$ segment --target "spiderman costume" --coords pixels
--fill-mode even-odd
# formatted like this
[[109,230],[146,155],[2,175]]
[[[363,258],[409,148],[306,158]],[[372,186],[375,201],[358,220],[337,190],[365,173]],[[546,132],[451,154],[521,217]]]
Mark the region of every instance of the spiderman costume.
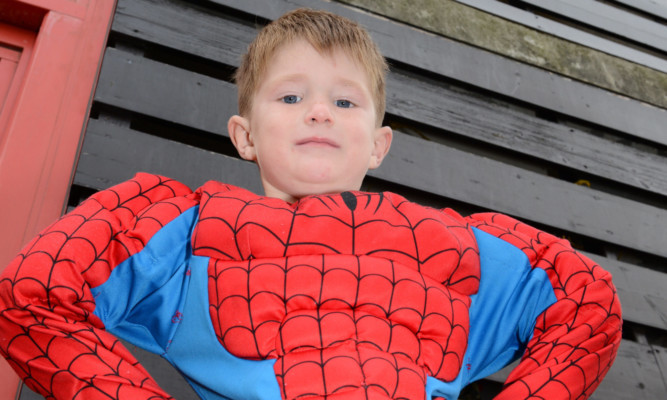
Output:
[[583,399],[591,395],[612,364],[621,338],[621,309],[610,275],[562,240],[497,213],[478,214],[464,218],[450,210],[435,210],[412,203],[395,194],[353,192],[305,197],[293,204],[260,196],[232,186],[211,181],[194,192],[176,181],[143,173],[136,178],[94,195],[32,240],[0,276],[0,351],[31,388],[49,399],[170,399],[115,337],[120,337],[165,357],[183,373],[201,398],[274,399],[278,398],[413,399],[435,398],[455,399],[467,383],[482,378],[521,357],[497,399]]

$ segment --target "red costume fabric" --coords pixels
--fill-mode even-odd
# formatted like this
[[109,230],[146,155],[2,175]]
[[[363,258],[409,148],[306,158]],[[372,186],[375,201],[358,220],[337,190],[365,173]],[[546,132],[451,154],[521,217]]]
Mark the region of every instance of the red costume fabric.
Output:
[[[0,276],[0,351],[31,388],[51,399],[146,399],[169,398],[117,339],[115,334],[163,355],[183,372],[202,398],[269,398],[422,399],[426,397],[455,398],[462,386],[495,371],[520,356],[522,361],[512,372],[498,399],[583,399],[591,395],[611,366],[621,339],[621,309],[609,273],[571,248],[569,243],[498,213],[479,214],[464,218],[453,211],[422,207],[392,193],[347,192],[333,195],[310,196],[291,204],[212,181],[193,192],[177,181],[141,173],[132,180],[96,194],[34,238]],[[215,368],[202,368],[196,356],[183,356],[179,349],[201,346],[200,353],[225,354],[211,358]],[[256,369],[273,374],[265,387],[244,393],[234,387],[251,385]],[[196,296],[204,296],[209,310],[194,305]],[[496,330],[508,343],[494,343]],[[193,331],[200,340],[185,339]],[[204,382],[218,373],[214,383]]]

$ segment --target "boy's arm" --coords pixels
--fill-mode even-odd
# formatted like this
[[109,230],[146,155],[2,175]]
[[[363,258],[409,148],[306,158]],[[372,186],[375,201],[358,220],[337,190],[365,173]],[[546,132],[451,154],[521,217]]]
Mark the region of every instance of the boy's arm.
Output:
[[599,384],[613,363],[621,338],[621,308],[610,274],[589,259],[573,250],[568,242],[541,231],[501,214],[489,213],[473,215],[467,219],[472,225],[521,249],[528,258],[532,268],[539,268],[545,271],[553,289],[556,301],[540,314],[534,322],[534,330],[519,364],[511,373],[497,399],[526,399],[530,398],[563,399],[588,398]]
[[[95,315],[96,301],[91,290],[106,282],[115,267],[142,250],[151,237],[168,223],[196,204],[188,188],[172,180],[147,174],[139,174],[134,179],[93,195],[73,211],[57,221],[29,243],[0,276],[0,351],[29,387],[47,398],[66,399],[157,399],[170,398],[152,379],[143,368],[115,337],[106,331],[103,321]],[[127,299],[118,298],[118,307],[131,306]]]

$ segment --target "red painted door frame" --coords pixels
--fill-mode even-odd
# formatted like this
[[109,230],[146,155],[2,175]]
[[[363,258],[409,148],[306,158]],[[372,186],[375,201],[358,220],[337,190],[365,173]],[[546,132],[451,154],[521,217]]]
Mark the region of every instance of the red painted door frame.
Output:
[[[0,271],[4,268],[22,246],[42,229],[62,214],[65,207],[83,136],[107,38],[117,0],[3,0],[0,5],[0,21],[6,29],[15,28],[33,43],[6,43],[17,35],[0,33],[0,42],[19,48],[20,57],[0,115],[0,228]],[[15,399],[19,380],[0,357],[0,400]]]

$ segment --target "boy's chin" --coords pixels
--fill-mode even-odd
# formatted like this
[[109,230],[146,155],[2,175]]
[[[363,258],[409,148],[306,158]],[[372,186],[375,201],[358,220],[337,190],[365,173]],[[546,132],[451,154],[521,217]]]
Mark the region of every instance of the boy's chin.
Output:
[[301,198],[309,196],[319,195],[323,195],[336,194],[348,191],[354,191],[359,190],[359,187],[354,186],[350,185],[312,185],[312,186],[293,191],[293,197],[297,198]]
[[293,202],[305,197],[319,195],[324,195],[335,194],[350,191],[358,191],[361,185],[350,184],[314,183],[308,183],[301,185],[293,185],[287,188],[282,188],[265,187],[265,192],[266,196],[280,198],[289,202]]

